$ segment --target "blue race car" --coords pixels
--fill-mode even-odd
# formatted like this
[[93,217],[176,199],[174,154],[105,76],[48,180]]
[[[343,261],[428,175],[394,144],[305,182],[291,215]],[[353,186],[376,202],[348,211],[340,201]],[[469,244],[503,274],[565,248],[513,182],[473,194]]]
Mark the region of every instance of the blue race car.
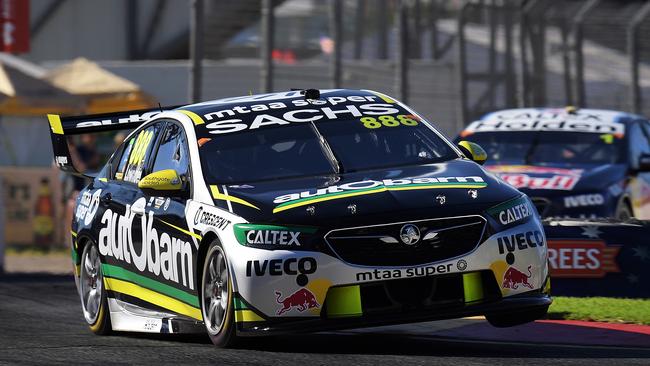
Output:
[[642,116],[616,111],[568,108],[532,108],[503,110],[491,113],[472,123],[461,133],[459,138],[480,144],[491,158],[486,164],[486,168],[531,197],[542,217],[605,217],[650,219],[650,122]]

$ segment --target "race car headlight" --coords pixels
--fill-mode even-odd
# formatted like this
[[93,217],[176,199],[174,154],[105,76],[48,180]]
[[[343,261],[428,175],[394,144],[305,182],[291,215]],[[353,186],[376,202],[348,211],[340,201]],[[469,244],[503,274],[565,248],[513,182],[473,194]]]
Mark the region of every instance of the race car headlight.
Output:
[[525,194],[492,207],[486,210],[493,227],[499,231],[506,228],[527,222],[532,215],[537,215],[536,209],[530,200]]
[[263,249],[307,250],[314,250],[313,242],[316,237],[314,235],[317,229],[313,227],[297,226],[285,226],[262,224],[237,224],[233,225],[235,237],[241,245]]

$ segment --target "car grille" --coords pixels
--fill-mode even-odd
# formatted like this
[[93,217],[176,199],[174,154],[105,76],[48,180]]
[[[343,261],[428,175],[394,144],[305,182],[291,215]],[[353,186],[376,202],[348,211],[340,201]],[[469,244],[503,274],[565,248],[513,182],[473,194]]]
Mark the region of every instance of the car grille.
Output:
[[540,197],[531,197],[531,200],[536,208],[539,214],[539,215],[543,217],[548,215],[548,211],[549,211],[551,207],[551,203],[548,199]]
[[[481,216],[465,216],[439,219],[435,219],[351,228],[331,230],[324,238],[332,251],[342,260],[350,264],[372,266],[403,266],[424,264],[444,260],[465,254],[473,250],[482,240],[486,222]],[[412,224],[418,227],[420,234],[420,240],[412,245],[404,244],[400,238],[400,231],[405,224]]]
[[[359,284],[362,306],[364,315],[385,314],[394,314],[398,312],[407,312],[431,309],[447,309],[463,307],[467,302],[463,288],[463,274],[458,274],[422,277],[365,283]],[[477,272],[481,277],[483,295],[482,302],[494,301],[501,297],[501,291],[491,270]]]

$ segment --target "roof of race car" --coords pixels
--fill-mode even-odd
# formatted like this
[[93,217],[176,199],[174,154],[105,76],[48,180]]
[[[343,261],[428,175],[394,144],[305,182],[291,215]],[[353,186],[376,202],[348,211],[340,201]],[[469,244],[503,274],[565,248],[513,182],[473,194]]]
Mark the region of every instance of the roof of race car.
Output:
[[368,90],[330,89],[319,90],[311,89],[306,91],[300,90],[226,98],[189,105],[177,109],[186,114],[193,120],[197,129],[214,134],[230,133],[245,130],[252,130],[262,127],[295,123],[313,122],[343,118],[361,117],[364,112],[375,115],[384,113],[393,114],[406,107],[388,96],[378,92]]
[[469,125],[461,132],[461,136],[465,136],[479,132],[502,132],[525,131],[553,131],[595,133],[607,133],[624,135],[626,124],[634,120],[646,118],[641,116],[619,111],[598,109],[579,109],[572,107],[564,108],[529,108],[507,109],[489,113]]
[[[237,105],[246,105],[258,104],[273,101],[278,101],[300,98],[305,99],[305,90],[289,90],[291,91],[276,92],[241,96],[229,97],[187,105],[181,108],[195,112],[202,112],[222,109],[225,107],[233,107]],[[374,96],[388,103],[396,103],[396,101],[384,94],[370,90],[360,89],[319,89],[320,98],[329,102],[329,98],[338,97],[365,96]],[[336,99],[334,103],[338,104],[344,102],[344,100]],[[358,102],[361,100],[352,100]]]

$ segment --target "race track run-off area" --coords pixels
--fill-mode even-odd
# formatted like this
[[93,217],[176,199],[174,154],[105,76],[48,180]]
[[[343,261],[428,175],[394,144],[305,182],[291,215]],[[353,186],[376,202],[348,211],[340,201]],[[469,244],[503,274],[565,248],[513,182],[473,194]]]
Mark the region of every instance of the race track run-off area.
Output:
[[73,279],[67,276],[12,275],[0,279],[0,364],[217,364],[236,365],[257,364],[280,365],[401,365],[422,364],[493,365],[497,364],[520,365],[563,365],[624,364],[647,365],[650,359],[650,335],[643,326],[631,331],[624,327],[608,326],[604,329],[593,326],[586,327],[580,322],[566,322],[544,321],[509,329],[496,329],[479,319],[465,319],[356,330],[266,338],[254,338],[233,349],[218,349],[211,344],[207,336],[165,336],[138,334],[122,334],[105,337],[95,336],[85,326]]

